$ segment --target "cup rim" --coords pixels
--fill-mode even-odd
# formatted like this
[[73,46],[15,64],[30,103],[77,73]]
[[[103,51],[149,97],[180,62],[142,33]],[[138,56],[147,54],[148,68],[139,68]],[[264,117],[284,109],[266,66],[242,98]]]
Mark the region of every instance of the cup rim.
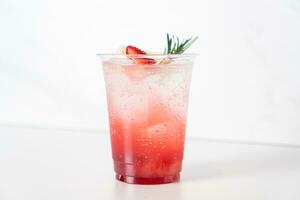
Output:
[[121,58],[119,59],[126,58],[152,58],[156,59],[163,58],[169,58],[173,59],[180,58],[194,58],[199,55],[198,53],[194,53],[178,54],[163,54],[159,53],[143,54],[138,54],[130,55],[118,53],[97,53],[96,56],[98,56],[102,58]]

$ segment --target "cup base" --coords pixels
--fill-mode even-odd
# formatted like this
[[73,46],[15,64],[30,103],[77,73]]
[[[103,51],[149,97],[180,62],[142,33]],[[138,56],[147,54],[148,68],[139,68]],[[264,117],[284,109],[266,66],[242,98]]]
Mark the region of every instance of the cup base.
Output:
[[131,184],[139,184],[148,185],[161,184],[165,184],[169,183],[178,182],[180,179],[180,175],[179,173],[171,176],[162,177],[146,178],[142,178],[129,176],[118,174],[116,174],[116,179],[123,182]]

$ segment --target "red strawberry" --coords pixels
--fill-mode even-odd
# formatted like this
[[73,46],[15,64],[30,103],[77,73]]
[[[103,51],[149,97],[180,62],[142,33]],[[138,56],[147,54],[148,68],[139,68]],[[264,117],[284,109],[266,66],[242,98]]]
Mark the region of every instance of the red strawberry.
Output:
[[128,45],[126,48],[126,54],[130,55],[143,54],[147,54],[145,52],[136,47]]
[[[131,57],[130,59],[134,60],[136,64],[140,64],[149,65],[154,64],[157,62],[154,59],[150,58],[145,58],[141,57],[137,58]],[[130,46],[130,45],[126,47],[126,54],[129,55],[137,55],[146,54],[145,52],[141,50],[136,47],[132,46]]]

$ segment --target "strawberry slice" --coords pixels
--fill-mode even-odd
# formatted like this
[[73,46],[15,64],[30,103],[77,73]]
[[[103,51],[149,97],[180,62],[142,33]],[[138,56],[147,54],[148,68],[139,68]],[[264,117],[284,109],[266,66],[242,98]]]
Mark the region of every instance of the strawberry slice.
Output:
[[[139,57],[138,58],[130,57],[130,59],[134,60],[136,64],[148,65],[155,64],[156,62],[155,60],[151,58],[147,58]],[[146,54],[145,52],[136,47],[128,45],[126,48],[126,54],[129,55],[137,55]]]
[[126,54],[130,55],[143,54],[147,54],[145,52],[138,48],[130,45],[129,44],[126,48]]

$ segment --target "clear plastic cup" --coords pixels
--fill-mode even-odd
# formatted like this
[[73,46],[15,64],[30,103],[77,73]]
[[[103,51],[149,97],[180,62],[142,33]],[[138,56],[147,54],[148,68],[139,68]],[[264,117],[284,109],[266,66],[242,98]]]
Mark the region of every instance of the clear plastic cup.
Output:
[[[137,55],[129,57],[125,55],[99,54],[102,60],[103,69],[106,88],[109,118],[111,144],[113,161],[117,179],[126,183],[141,184],[158,184],[169,183],[179,181],[182,164],[184,148],[187,113],[188,107],[189,89],[193,66],[194,54],[173,55]],[[147,65],[135,64],[133,60],[137,58],[146,58],[155,59],[157,63],[162,64]]]

